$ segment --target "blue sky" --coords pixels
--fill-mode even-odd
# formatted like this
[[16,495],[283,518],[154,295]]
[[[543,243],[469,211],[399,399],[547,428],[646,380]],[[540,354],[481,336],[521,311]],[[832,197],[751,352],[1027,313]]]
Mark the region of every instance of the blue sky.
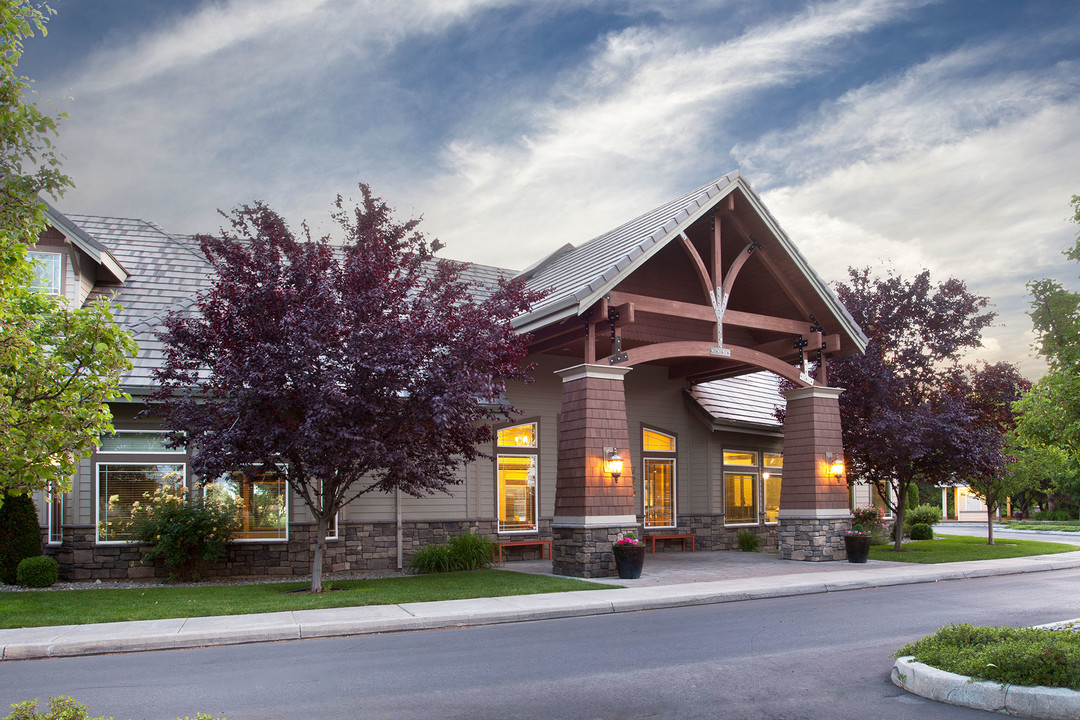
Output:
[[224,0],[220,1],[56,0],[47,38],[29,41],[20,70],[34,79],[37,94],[69,114],[58,143],[77,186],[59,203],[63,211],[150,219],[173,233],[214,232],[222,223],[215,211],[258,199],[320,233],[330,231],[329,210],[336,194],[356,198],[356,183],[366,181],[403,216],[424,216],[423,229],[447,243],[443,256],[520,270],[566,242],[577,244],[735,168],[742,171],[819,273],[829,281],[844,280],[849,264],[910,275],[925,267],[938,279],[954,275],[991,300],[1000,316],[974,359],[1015,361],[1032,377],[1043,371],[1032,355],[1025,282],[1053,276],[1076,288],[1079,268],[1062,258],[1078,228],[1066,222],[1069,198],[1080,191],[1080,1],[898,0],[661,2],[452,0]]

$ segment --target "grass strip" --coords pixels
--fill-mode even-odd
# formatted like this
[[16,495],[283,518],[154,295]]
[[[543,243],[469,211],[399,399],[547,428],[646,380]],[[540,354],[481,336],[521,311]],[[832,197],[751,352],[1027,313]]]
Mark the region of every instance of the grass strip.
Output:
[[135,589],[89,589],[0,593],[0,628],[32,627],[121,621],[195,617],[418,602],[604,589],[618,587],[573,579],[487,569],[472,571],[380,579],[335,581],[323,584],[334,589],[317,595],[295,591],[309,588],[308,582],[187,587],[180,585],[153,585]]
[[1080,533],[1080,520],[1075,521],[1011,521],[1004,524],[1007,529],[1024,530],[1034,530],[1064,532],[1075,532]]
[[1076,545],[1028,540],[996,540],[994,545],[987,545],[986,537],[938,536],[931,540],[904,542],[901,552],[897,552],[890,546],[871,546],[870,558],[876,560],[930,564],[978,560],[984,560],[1052,554],[1075,551],[1079,549]]
[[1016,685],[1057,687],[1080,690],[1080,632],[1026,628],[992,627],[975,627],[967,624],[943,627],[936,633],[909,644],[895,653],[896,657],[912,655],[917,661],[941,670],[982,680]]

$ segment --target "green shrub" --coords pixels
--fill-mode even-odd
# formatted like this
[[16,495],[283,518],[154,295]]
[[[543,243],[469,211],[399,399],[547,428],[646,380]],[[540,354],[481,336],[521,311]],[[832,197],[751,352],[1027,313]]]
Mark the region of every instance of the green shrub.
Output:
[[410,560],[410,567],[415,571],[421,573],[432,573],[449,572],[454,569],[449,546],[437,544],[422,546]]
[[17,567],[17,583],[22,586],[38,588],[50,587],[58,581],[58,563],[54,558],[46,556],[24,558]]
[[452,537],[449,544],[450,559],[454,570],[470,570],[488,567],[492,561],[494,542],[486,536],[475,533],[467,533]]
[[933,540],[933,530],[931,525],[924,523],[917,523],[913,525],[912,524],[910,536],[912,540]]
[[976,627],[966,624],[943,627],[936,633],[908,645],[897,652],[896,656],[912,655],[917,661],[942,670],[994,682],[1030,686],[1062,687],[1080,691],[1080,633],[1027,628],[991,627]]
[[759,547],[760,541],[757,535],[752,532],[745,530],[743,530],[738,533],[737,539],[740,550],[744,552],[756,552]]
[[919,505],[920,495],[918,486],[913,482],[908,485],[905,507],[908,508],[914,508]]
[[150,562],[160,557],[168,568],[170,580],[187,581],[198,580],[203,563],[212,563],[223,555],[239,524],[236,508],[224,502],[205,501],[197,505],[189,502],[172,488],[161,486],[151,495],[145,496],[146,504],[135,503],[133,510],[133,532],[137,539],[152,546],[145,551],[143,561]]
[[924,524],[932,526],[940,522],[942,517],[940,508],[928,504],[925,504],[906,509],[904,523],[905,535],[911,536],[911,532],[914,525],[919,524]]
[[33,501],[29,495],[7,495],[0,506],[0,581],[14,585],[17,581],[17,569],[20,562],[26,558],[40,556],[43,548],[42,534]]
[[[13,712],[2,720],[113,720],[101,717],[95,719],[89,718],[86,706],[67,696],[60,696],[49,699],[49,712],[37,713],[38,700],[16,703],[12,705]],[[211,715],[199,712],[194,720],[215,720]],[[183,720],[191,720],[189,717]]]

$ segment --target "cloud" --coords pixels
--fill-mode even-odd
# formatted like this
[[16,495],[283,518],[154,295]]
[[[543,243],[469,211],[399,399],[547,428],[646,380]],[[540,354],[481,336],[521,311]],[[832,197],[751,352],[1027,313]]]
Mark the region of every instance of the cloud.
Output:
[[[577,242],[611,227],[674,192],[684,191],[682,173],[699,156],[719,125],[749,99],[766,90],[792,85],[833,67],[846,40],[876,28],[906,13],[916,3],[872,1],[816,4],[791,18],[769,21],[723,43],[709,46],[692,42],[681,26],[634,27],[602,37],[590,62],[564,77],[546,105],[533,109],[517,142],[493,145],[462,136],[448,143],[442,156],[443,172],[435,177],[428,194],[437,200],[428,206],[428,217],[439,226],[453,229],[442,234],[450,246],[485,243],[482,252],[487,262],[522,267],[539,255],[538,246],[551,249],[567,241]],[[711,168],[718,175],[732,168]]]
[[1029,374],[1039,374],[1044,366],[1029,354],[1032,338],[1026,313],[1026,281],[1047,275],[1075,281],[1076,269],[1064,267],[1059,252],[1067,246],[1075,229],[1065,223],[1067,199],[1075,192],[1076,157],[1080,157],[1080,104],[1073,81],[1076,63],[1061,63],[1047,71],[989,70],[1001,57],[1003,47],[966,48],[928,61],[894,78],[852,90],[836,101],[824,103],[814,115],[790,130],[770,133],[734,151],[744,168],[767,187],[762,196],[818,270],[829,279],[843,279],[844,267],[886,264],[907,275],[929,267],[937,278],[953,275],[966,281],[973,292],[990,297],[1000,314],[998,325],[986,332],[986,347],[972,357],[1015,361]]

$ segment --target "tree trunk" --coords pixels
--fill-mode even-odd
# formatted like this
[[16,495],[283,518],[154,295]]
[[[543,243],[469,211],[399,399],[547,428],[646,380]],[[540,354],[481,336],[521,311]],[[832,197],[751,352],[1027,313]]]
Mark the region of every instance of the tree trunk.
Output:
[[311,593],[322,593],[322,579],[323,559],[325,550],[326,534],[328,527],[328,519],[325,515],[317,518],[317,535],[315,542],[312,565],[312,570]]
[[904,534],[903,529],[903,522],[906,509],[906,497],[908,484],[903,484],[903,487],[897,485],[896,511],[894,515],[894,551],[899,552],[902,550],[902,542]]
[[993,519],[994,507],[987,501],[988,534],[988,545],[995,545],[993,533],[994,527]]

